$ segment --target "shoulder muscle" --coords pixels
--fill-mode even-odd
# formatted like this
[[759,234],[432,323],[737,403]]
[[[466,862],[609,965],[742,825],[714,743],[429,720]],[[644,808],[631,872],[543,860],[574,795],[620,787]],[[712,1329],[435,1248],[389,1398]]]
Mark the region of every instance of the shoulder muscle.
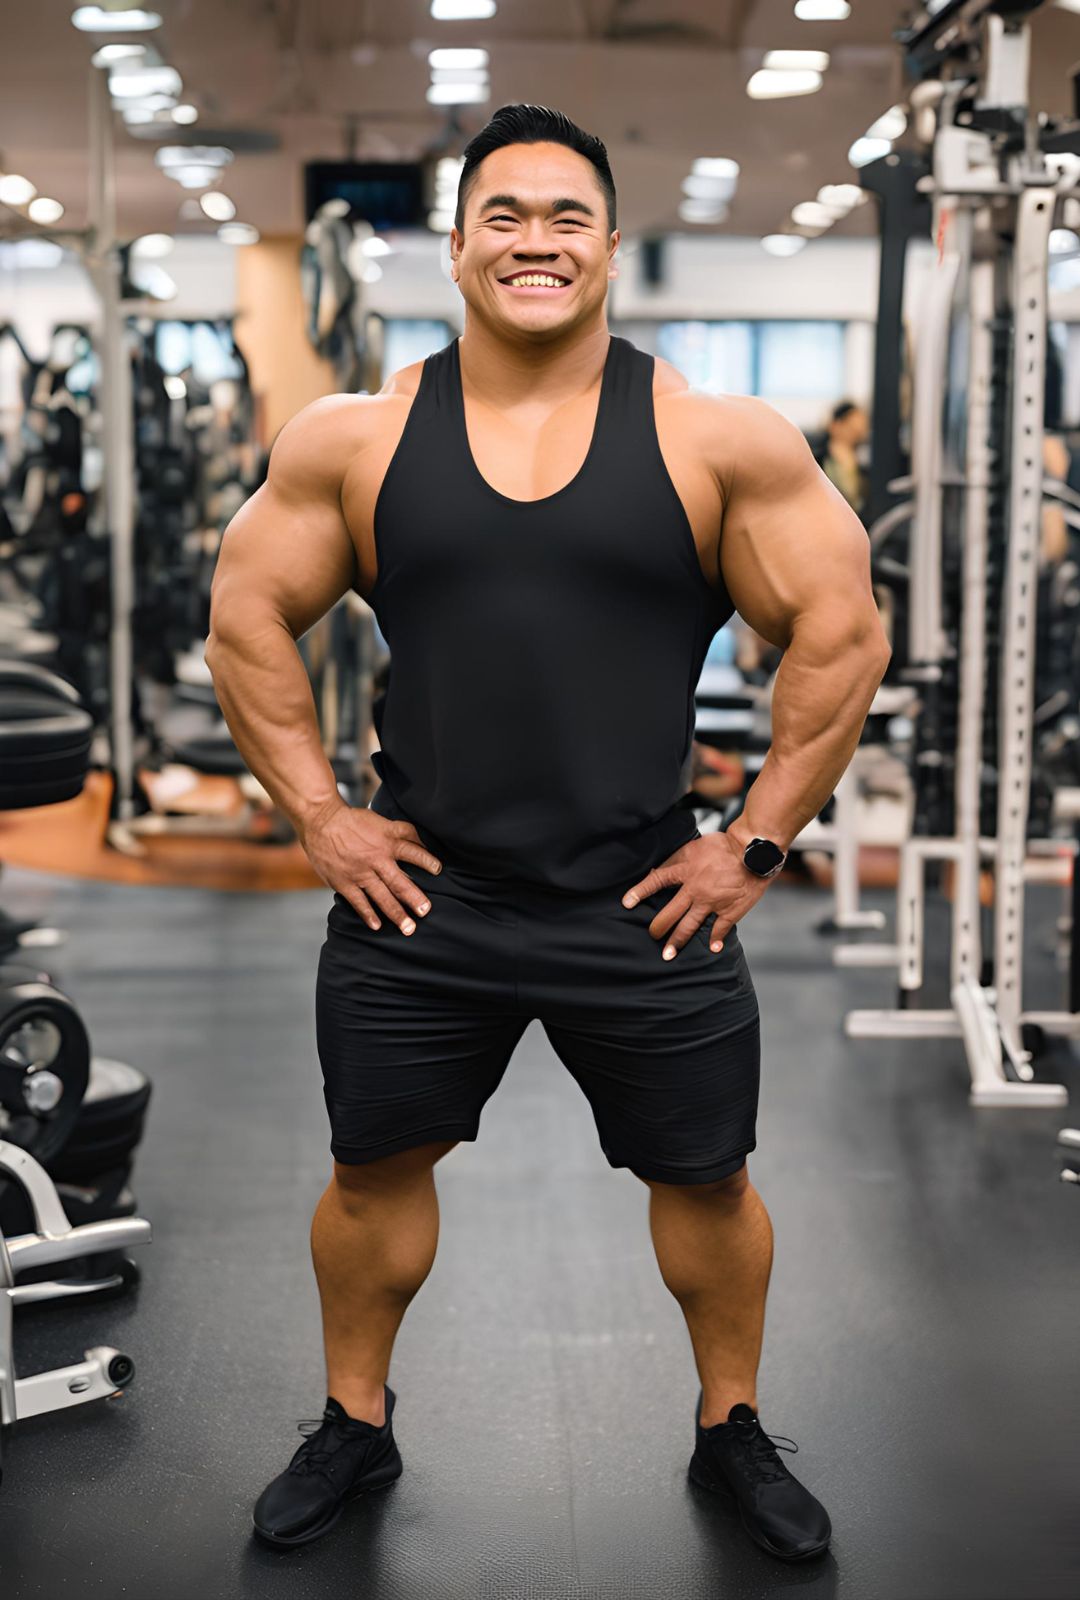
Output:
[[761,635],[780,648],[788,647],[798,618],[810,613],[836,627],[837,636],[867,633],[878,625],[870,574],[869,541],[861,521],[816,462],[803,433],[772,406],[757,398],[742,396],[694,396],[694,405],[703,441],[722,491],[724,504],[721,544],[721,566],[727,588],[740,615]]

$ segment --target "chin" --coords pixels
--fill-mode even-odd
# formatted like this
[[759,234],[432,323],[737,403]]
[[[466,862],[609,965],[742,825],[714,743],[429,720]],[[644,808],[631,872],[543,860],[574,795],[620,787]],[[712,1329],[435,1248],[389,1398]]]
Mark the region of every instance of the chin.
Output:
[[503,322],[524,332],[534,332],[539,335],[561,332],[576,325],[582,318],[582,307],[559,309],[554,307],[538,308],[539,315],[523,306],[516,315],[509,311],[504,311]]

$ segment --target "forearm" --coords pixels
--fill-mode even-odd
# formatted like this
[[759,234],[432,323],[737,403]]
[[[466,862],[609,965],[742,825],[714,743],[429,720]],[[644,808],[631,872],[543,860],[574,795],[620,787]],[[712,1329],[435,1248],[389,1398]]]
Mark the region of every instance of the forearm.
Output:
[[217,698],[231,734],[248,767],[301,834],[313,819],[342,803],[330,763],[323,749],[311,684],[293,636],[281,620],[268,611],[255,619],[238,619],[225,632],[212,633],[204,651]]
[[830,798],[857,748],[865,720],[889,659],[889,651],[879,631],[857,639],[838,635],[835,628],[808,620],[796,629],[775,676],[772,700],[772,743],[758,776],[748,792],[743,811],[726,830],[743,846],[753,837],[770,838],[786,850]]

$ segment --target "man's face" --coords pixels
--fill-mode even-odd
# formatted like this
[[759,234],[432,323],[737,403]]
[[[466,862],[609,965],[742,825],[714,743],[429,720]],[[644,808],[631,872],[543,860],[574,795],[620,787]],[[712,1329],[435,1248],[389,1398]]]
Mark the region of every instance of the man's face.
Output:
[[[465,205],[464,234],[451,230],[452,273],[472,314],[495,328],[545,341],[595,317],[604,302],[620,233],[608,231],[605,199],[594,167],[586,158],[558,143],[509,145],[490,153],[477,170]],[[521,277],[539,273],[558,278],[559,286],[524,286]]]
[[842,419],[840,426],[841,436],[853,449],[865,442],[869,435],[869,420],[866,413],[860,407],[856,407]]

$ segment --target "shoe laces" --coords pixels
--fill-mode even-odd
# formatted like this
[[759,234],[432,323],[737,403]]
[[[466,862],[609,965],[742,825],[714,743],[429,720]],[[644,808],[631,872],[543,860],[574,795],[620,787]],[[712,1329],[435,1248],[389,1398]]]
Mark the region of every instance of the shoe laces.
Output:
[[302,1419],[298,1424],[298,1430],[308,1439],[314,1440],[325,1429],[325,1436],[320,1444],[303,1445],[287,1470],[298,1475],[320,1471],[327,1477],[331,1476],[330,1469],[336,1455],[351,1440],[370,1440],[371,1434],[349,1433],[348,1424],[325,1412],[320,1419]]
[[768,1436],[756,1418],[753,1424],[735,1423],[734,1437],[742,1445],[745,1461],[753,1476],[760,1482],[780,1481],[789,1475],[778,1455],[776,1445],[790,1453],[798,1453],[798,1444],[784,1436]]

